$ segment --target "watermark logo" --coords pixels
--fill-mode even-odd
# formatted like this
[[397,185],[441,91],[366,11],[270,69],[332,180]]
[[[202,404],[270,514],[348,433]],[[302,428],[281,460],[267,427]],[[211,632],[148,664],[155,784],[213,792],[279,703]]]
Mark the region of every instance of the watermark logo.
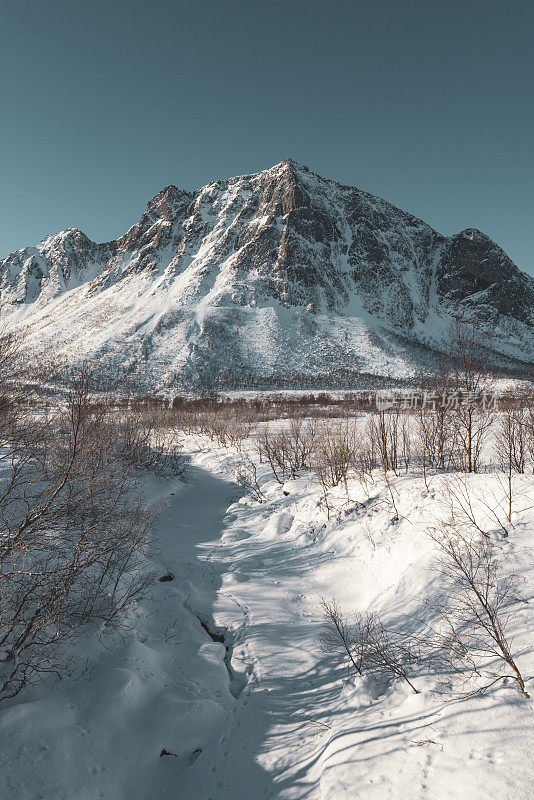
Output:
[[484,411],[497,409],[498,405],[499,393],[495,391],[481,390],[472,391],[456,390],[450,390],[441,392],[408,390],[377,390],[375,397],[376,408],[380,411],[390,410],[394,408],[399,408],[405,410],[414,410],[418,409],[431,411],[442,410],[455,410],[461,408],[477,408]]

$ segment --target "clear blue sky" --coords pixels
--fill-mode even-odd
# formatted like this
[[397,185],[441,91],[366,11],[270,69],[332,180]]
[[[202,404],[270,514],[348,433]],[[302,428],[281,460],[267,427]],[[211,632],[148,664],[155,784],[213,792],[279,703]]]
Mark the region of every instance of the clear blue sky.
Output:
[[534,4],[529,0],[439,0],[322,0],[143,0],[0,0],[0,256],[68,226],[78,227],[99,242],[124,233],[139,217],[149,199],[169,182],[192,189],[213,179],[265,169],[288,155],[321,174],[370,191],[419,216],[447,235],[469,226],[480,228],[502,245],[520,267],[534,273],[534,55]]

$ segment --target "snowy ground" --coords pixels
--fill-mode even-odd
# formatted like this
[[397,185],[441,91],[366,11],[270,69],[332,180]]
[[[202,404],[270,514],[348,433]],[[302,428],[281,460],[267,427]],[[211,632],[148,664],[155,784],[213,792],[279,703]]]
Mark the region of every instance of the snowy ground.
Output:
[[[427,493],[421,477],[401,477],[394,483],[400,520],[396,522],[385,486],[377,480],[366,497],[360,485],[349,485],[350,502],[340,491],[334,516],[328,523],[311,479],[304,477],[281,488],[265,471],[260,477],[265,503],[241,497],[233,481],[234,457],[199,438],[187,437],[193,465],[186,485],[153,480],[148,488],[152,501],[169,501],[156,532],[161,549],[155,567],[161,576],[170,569],[176,580],[155,584],[151,599],[134,613],[123,639],[109,633],[82,643],[79,651],[97,661],[93,670],[81,679],[34,688],[0,707],[0,769],[2,798],[57,800],[153,800],[260,800],[264,798],[321,800],[458,799],[521,800],[532,797],[534,778],[531,759],[534,742],[533,700],[525,700],[510,683],[499,684],[483,695],[455,702],[444,675],[414,673],[418,696],[402,684],[348,678],[345,666],[319,651],[320,597],[336,597],[346,610],[378,610],[386,621],[411,620],[415,631],[436,578],[430,567],[434,546],[425,531],[439,516],[444,479],[434,478]],[[534,596],[534,489],[531,476],[519,477],[513,528],[502,543],[508,562],[523,573],[525,596]],[[524,677],[534,674],[533,613],[528,605],[515,628],[515,648]],[[473,476],[474,491],[502,491],[494,477]],[[526,687],[534,696],[534,679]],[[211,639],[198,618],[217,640]]]

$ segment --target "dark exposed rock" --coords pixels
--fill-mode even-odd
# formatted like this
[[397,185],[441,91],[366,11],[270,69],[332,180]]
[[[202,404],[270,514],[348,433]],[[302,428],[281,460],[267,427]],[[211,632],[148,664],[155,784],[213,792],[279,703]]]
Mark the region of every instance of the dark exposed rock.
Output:
[[442,298],[456,302],[471,301],[494,310],[499,314],[508,316],[530,325],[534,324],[534,281],[520,271],[502,249],[484,234],[475,229],[466,229],[448,241],[437,270],[437,289]]
[[[116,241],[98,245],[74,228],[7,256],[0,264],[1,301],[5,309],[26,304],[28,325],[37,313],[36,332],[43,323],[43,349],[52,344],[69,359],[74,351],[96,358],[111,371],[137,376],[139,388],[149,389],[161,382],[203,391],[207,388],[256,386],[258,377],[267,385],[314,385],[313,380],[354,380],[364,372],[385,374],[400,359],[409,364],[417,348],[443,346],[448,321],[453,315],[476,316],[492,338],[491,346],[508,358],[532,361],[534,344],[534,279],[520,272],[501,248],[478,230],[469,229],[447,239],[420,220],[363,191],[321,178],[289,158],[279,164],[263,172],[215,182],[192,192],[170,185],[153,197],[138,223]],[[47,303],[57,297],[52,321],[46,314]]]

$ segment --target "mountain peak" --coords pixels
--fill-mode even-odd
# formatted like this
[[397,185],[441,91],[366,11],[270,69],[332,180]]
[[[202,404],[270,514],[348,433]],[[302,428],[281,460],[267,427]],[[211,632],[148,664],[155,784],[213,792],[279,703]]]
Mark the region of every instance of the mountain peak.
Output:
[[64,247],[67,243],[72,243],[79,248],[88,246],[93,243],[85,233],[79,229],[74,227],[70,227],[53,234],[49,234],[40,241],[37,246],[40,250],[47,250],[53,247],[61,246]]
[[293,172],[297,172],[301,171],[308,172],[310,171],[308,167],[298,162],[294,159],[287,156],[282,159],[282,161],[274,165],[269,169],[265,172],[276,171],[282,172],[286,171]]
[[172,184],[165,187],[152,198],[147,204],[147,213],[155,212],[159,218],[167,221],[171,221],[175,214],[178,207],[183,207],[184,203],[190,203],[193,196],[193,193]]
[[287,157],[284,157],[280,163],[281,165],[289,167],[294,167],[298,168],[303,166],[298,162],[290,157],[286,156]]
[[[76,227],[46,238],[37,246],[10,255],[0,265],[3,313],[32,328],[33,339],[48,357],[51,348],[68,358],[75,353],[99,360],[103,370],[129,370],[141,390],[167,385],[194,387],[209,380],[216,387],[357,385],[363,374],[408,376],[420,368],[418,348],[443,347],[452,315],[479,317],[494,350],[506,359],[532,360],[534,349],[534,281],[520,272],[494,242],[474,227],[444,238],[423,222],[378,198],[319,176],[287,155],[280,163],[261,172],[213,182],[193,192],[169,184],[150,200],[140,220],[115,242],[95,245]],[[52,316],[41,312],[52,298],[55,303]]]

